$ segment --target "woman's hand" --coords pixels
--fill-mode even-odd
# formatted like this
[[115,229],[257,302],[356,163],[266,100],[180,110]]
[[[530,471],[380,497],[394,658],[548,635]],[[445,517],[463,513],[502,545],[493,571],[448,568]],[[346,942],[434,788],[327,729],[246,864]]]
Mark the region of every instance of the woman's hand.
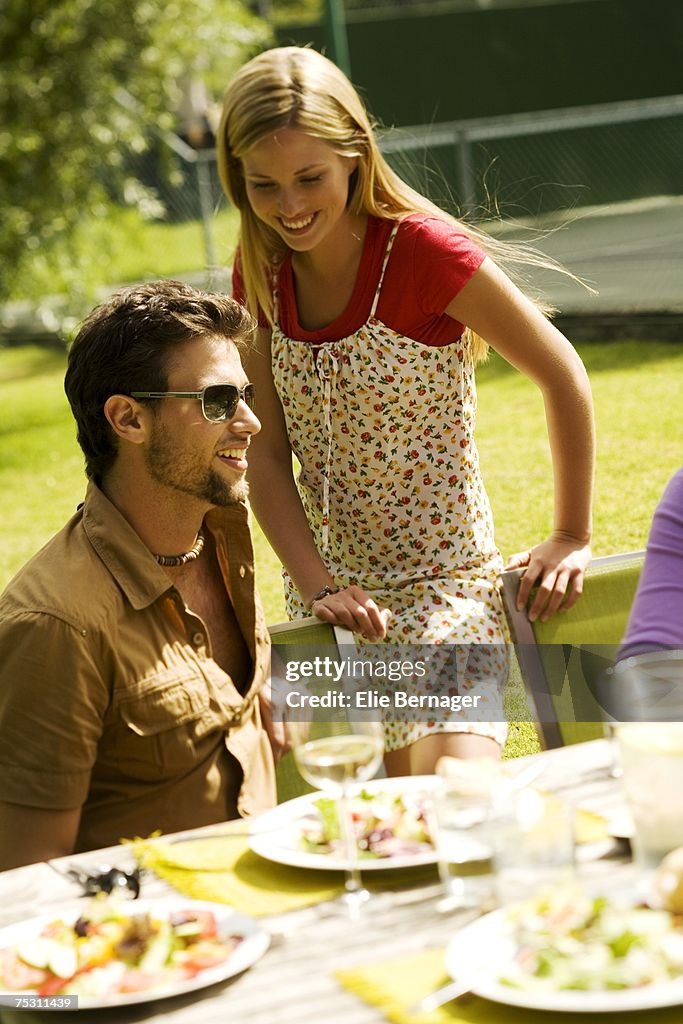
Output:
[[372,642],[384,639],[388,622],[392,614],[388,608],[380,608],[370,596],[360,587],[352,585],[314,602],[310,611],[321,620],[336,625],[345,626],[353,632],[359,633]]
[[512,555],[506,566],[507,570],[526,566],[526,570],[521,578],[516,603],[519,611],[527,605],[533,584],[540,581],[538,589],[528,613],[529,620],[534,621],[538,618],[545,622],[559,609],[566,610],[573,606],[582,593],[584,573],[591,559],[591,547],[573,539],[552,537],[526,551]]

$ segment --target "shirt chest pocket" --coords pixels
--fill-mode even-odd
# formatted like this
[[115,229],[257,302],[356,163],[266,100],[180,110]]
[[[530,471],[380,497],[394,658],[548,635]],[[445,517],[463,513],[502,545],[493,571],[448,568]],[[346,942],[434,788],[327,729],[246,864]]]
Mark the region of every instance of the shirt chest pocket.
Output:
[[111,749],[117,760],[119,772],[134,778],[157,781],[186,774],[223,742],[222,723],[213,709],[206,681],[199,676],[180,680],[175,674],[167,680],[162,676],[146,680],[145,689],[134,696],[127,696],[119,703],[116,750]]

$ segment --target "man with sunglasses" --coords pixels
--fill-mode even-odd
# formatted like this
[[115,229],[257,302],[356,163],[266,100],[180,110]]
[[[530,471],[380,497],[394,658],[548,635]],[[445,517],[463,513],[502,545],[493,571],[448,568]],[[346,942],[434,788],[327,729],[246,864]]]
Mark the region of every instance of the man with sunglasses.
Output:
[[112,844],[124,837],[179,830],[257,813],[275,803],[273,757],[261,717],[260,700],[268,684],[269,640],[254,584],[245,477],[250,439],[261,427],[252,409],[254,394],[242,367],[237,346],[252,332],[251,317],[237,302],[174,282],[158,282],[121,290],[93,312],[81,328],[70,350],[65,384],[89,478],[85,500],[69,523],[19,572],[0,599],[0,869]]

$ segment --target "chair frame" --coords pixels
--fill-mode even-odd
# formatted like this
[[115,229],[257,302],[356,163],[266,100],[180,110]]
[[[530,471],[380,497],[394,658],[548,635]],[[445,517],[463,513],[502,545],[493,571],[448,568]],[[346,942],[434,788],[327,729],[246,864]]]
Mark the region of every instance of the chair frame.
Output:
[[[268,627],[269,634],[272,638],[282,634],[294,632],[321,625],[328,626],[333,630],[334,635],[337,646],[350,645],[356,646],[355,636],[348,628],[328,623],[314,616],[310,616],[305,618],[289,621],[285,623],[278,623]],[[277,639],[273,642],[277,643]]]
[[[268,627],[272,645],[284,649],[288,646],[300,644],[305,649],[307,642],[305,636],[308,629],[324,627],[331,630],[337,649],[347,646],[357,647],[354,635],[348,628],[327,623],[313,615],[305,618],[277,624]],[[287,752],[276,765],[276,779],[279,803],[313,791],[313,787],[304,781],[295,765],[291,752]],[[278,638],[286,634],[288,638],[284,643],[278,644]],[[301,640],[296,634],[302,634]]]
[[[499,579],[505,609],[516,650],[517,659],[528,699],[536,718],[536,725],[542,745],[546,747],[564,746],[566,741],[562,732],[545,667],[541,658],[537,639],[526,609],[517,610],[516,600],[520,579],[525,569],[504,570]],[[595,577],[622,565],[626,566],[644,558],[645,551],[639,550],[595,558],[587,569],[584,585],[590,586],[591,577]],[[565,675],[568,664],[566,647],[571,645],[565,645]],[[604,641],[606,645],[615,641],[611,638]]]

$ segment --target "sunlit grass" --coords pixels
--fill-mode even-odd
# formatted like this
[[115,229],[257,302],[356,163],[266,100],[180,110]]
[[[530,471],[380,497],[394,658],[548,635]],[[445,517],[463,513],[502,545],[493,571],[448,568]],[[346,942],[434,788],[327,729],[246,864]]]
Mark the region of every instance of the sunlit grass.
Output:
[[[594,397],[598,446],[594,511],[593,555],[605,555],[644,547],[653,510],[669,478],[683,462],[683,435],[680,410],[683,399],[683,346],[672,343],[626,341],[584,344],[578,347],[589,373]],[[479,372],[479,403],[477,436],[484,478],[493,508],[497,541],[505,557],[530,545],[548,533],[552,523],[552,474],[541,396],[535,386],[506,365],[496,355]]]
[[[111,285],[207,271],[207,251],[201,221],[191,220],[174,223],[144,220],[134,208],[115,208],[100,218],[86,219],[74,228],[71,238],[72,250],[58,247],[46,255],[36,253],[29,270],[13,284],[11,299],[30,299],[64,293],[71,302],[76,295],[93,295],[100,289]],[[227,207],[216,213],[212,221],[212,235],[216,267],[225,269],[231,265],[237,236],[238,218],[235,210]],[[73,277],[76,260],[77,280]]]

